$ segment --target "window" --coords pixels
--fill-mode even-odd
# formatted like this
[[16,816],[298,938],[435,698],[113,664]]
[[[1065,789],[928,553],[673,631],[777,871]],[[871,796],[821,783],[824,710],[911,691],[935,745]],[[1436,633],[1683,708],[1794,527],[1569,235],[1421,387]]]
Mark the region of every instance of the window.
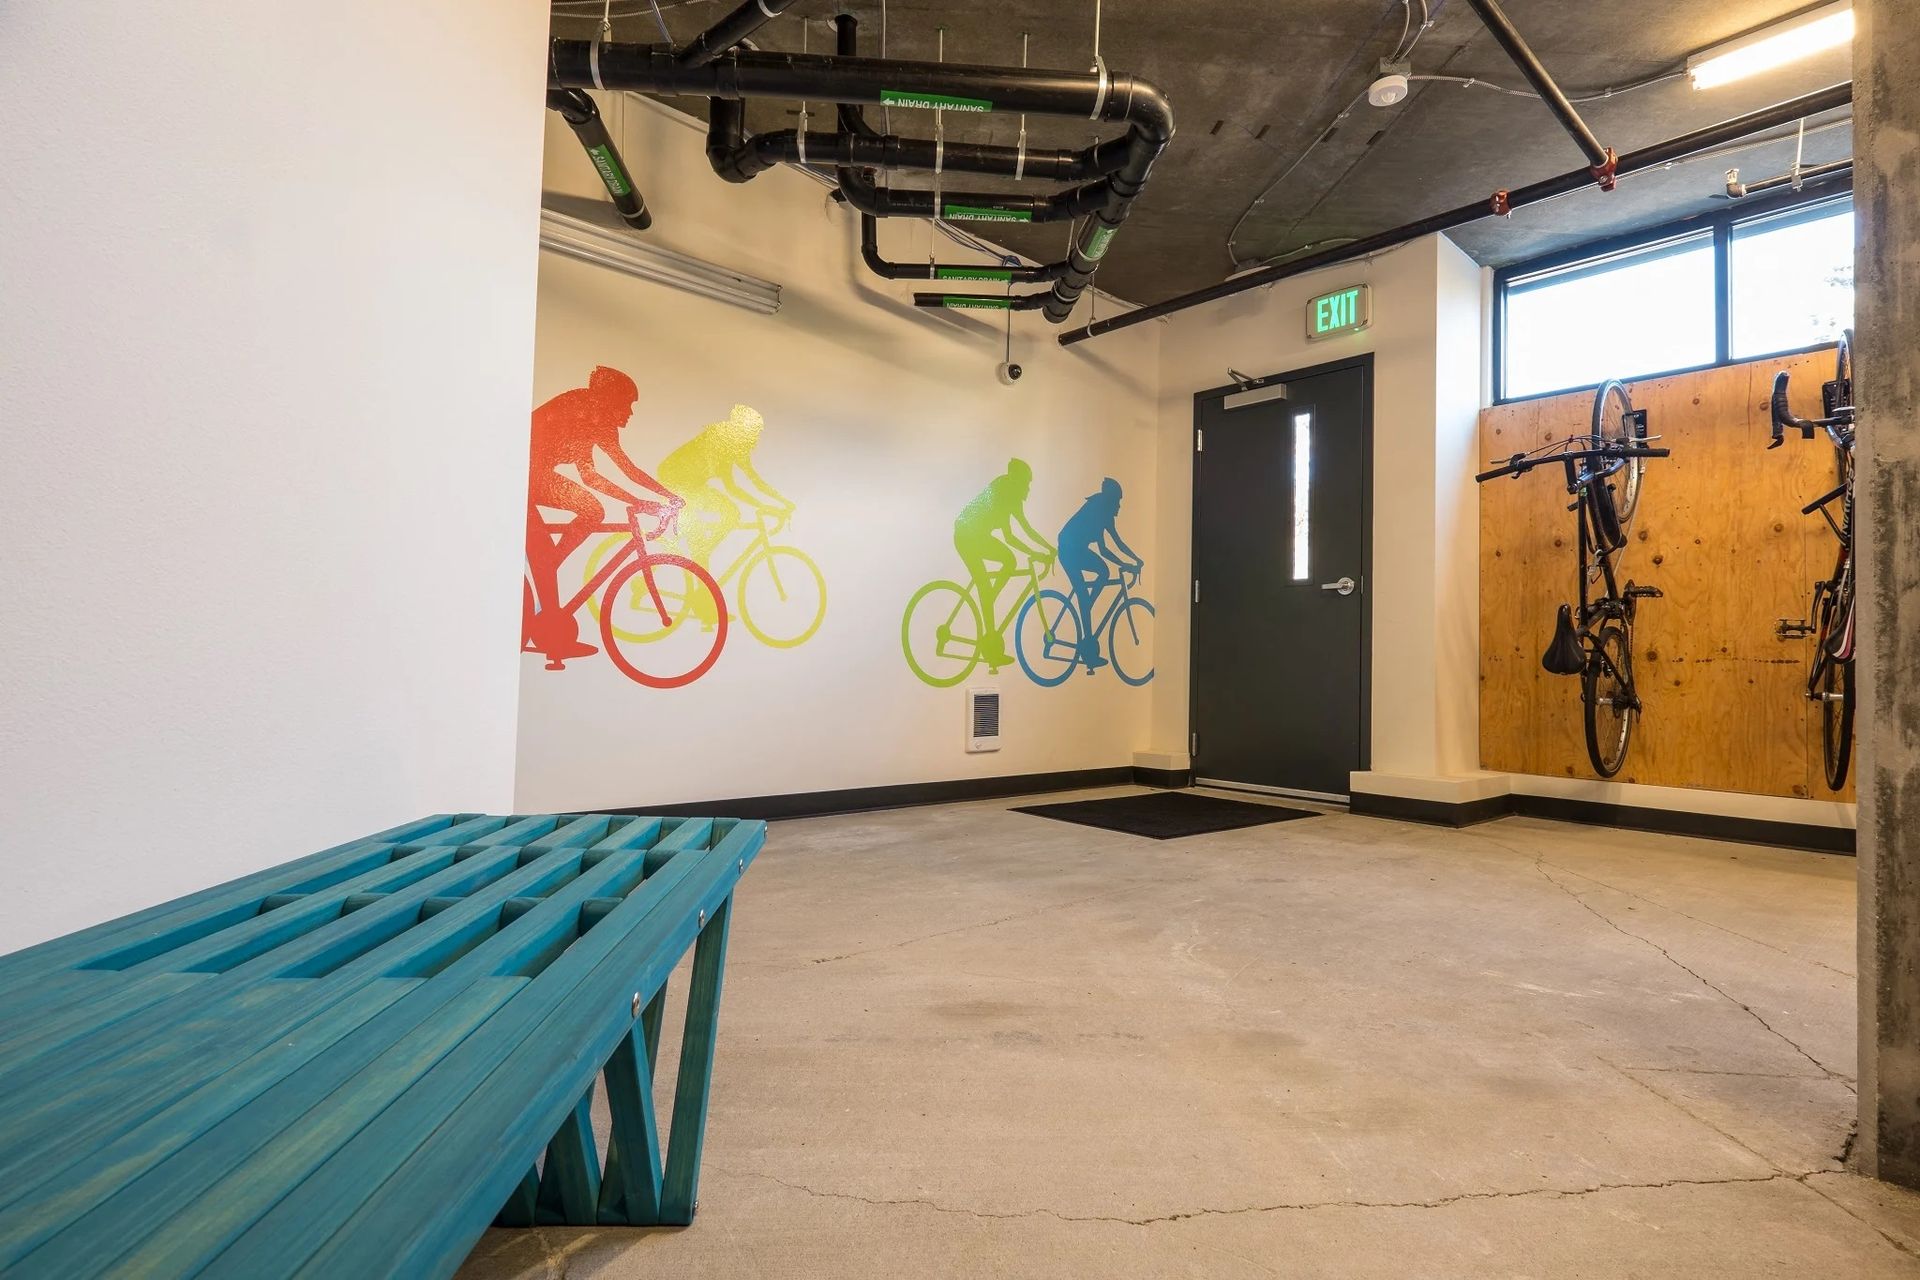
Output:
[[1646,373],[1713,363],[1716,355],[1715,254],[1712,232],[1708,231],[1511,281],[1507,285],[1506,395],[1520,397],[1596,384],[1627,371]]
[[1740,359],[1835,341],[1853,321],[1854,224],[1850,202],[1823,204],[1736,224],[1731,233],[1729,264],[1732,358]]
[[1293,420],[1292,531],[1293,535],[1291,573],[1292,581],[1306,581],[1310,576],[1310,514],[1313,416],[1311,412],[1295,413]]
[[1851,195],[1810,200],[1795,194],[1789,203],[1734,204],[1714,218],[1654,230],[1502,269],[1496,275],[1496,395],[1501,401],[1592,387],[1609,378],[1631,379],[1804,350],[1833,341],[1852,322],[1854,229]]

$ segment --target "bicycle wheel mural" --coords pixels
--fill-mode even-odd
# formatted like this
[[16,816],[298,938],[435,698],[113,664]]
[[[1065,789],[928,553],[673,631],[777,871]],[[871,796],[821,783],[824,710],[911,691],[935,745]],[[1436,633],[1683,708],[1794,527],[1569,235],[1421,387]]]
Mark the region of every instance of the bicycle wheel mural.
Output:
[[[1015,663],[1036,684],[1056,688],[1078,669],[1091,676],[1109,668],[1125,683],[1138,686],[1150,681],[1152,604],[1136,593],[1145,565],[1117,530],[1123,487],[1110,477],[1071,515],[1051,542],[1034,527],[1025,510],[1032,491],[1032,469],[1023,459],[1015,458],[955,517],[952,540],[966,574],[961,579],[931,581],[912,595],[902,618],[902,650],[909,668],[922,682],[939,688],[958,684],[983,664],[991,674]],[[1057,566],[1065,579],[1065,591],[1045,585]]]
[[[587,386],[565,392],[535,409],[532,419],[522,650],[545,655],[548,671],[604,650],[617,669],[641,685],[666,689],[691,683],[713,669],[735,620],[762,645],[784,649],[803,644],[817,632],[826,614],[825,577],[810,556],[781,540],[792,521],[794,504],[759,475],[752,460],[765,424],[761,414],[741,404],[672,451],[649,473],[635,462],[621,440],[638,398],[637,386],[627,374],[601,365],[592,371]],[[581,639],[579,614],[584,610],[599,627],[600,647]],[[560,586],[569,559],[585,548],[584,563],[569,587]],[[624,519],[609,521],[607,501],[624,510]],[[596,461],[596,451],[612,464],[612,477]],[[549,520],[549,511],[567,513],[570,519]]]

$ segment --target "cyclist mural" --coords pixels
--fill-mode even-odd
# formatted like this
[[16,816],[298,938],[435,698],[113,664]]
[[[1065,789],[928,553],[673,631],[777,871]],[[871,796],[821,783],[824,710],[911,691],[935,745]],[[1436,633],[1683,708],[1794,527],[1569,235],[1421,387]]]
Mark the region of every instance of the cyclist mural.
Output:
[[[954,544],[968,575],[967,583],[943,580],[927,583],[909,601],[902,622],[902,647],[909,669],[923,682],[941,688],[959,683],[984,662],[992,673],[1016,661],[1027,677],[1044,686],[1059,686],[1077,668],[1091,674],[1109,666],[1128,685],[1146,684],[1153,674],[1148,651],[1153,605],[1133,592],[1144,564],[1119,536],[1116,525],[1122,494],[1120,483],[1109,478],[1066,523],[1055,546],[1036,530],[1025,512],[1032,485],[1031,466],[1016,457],[961,513],[954,524]],[[1058,562],[1075,596],[1043,585]],[[1116,588],[1099,608],[1101,593],[1109,586]],[[1013,654],[1008,655],[1007,631],[1013,632]]]
[[[731,619],[737,617],[755,638],[775,648],[796,646],[815,634],[825,613],[824,579],[810,557],[772,541],[790,522],[794,506],[755,472],[751,457],[765,423],[759,413],[742,405],[671,453],[651,475],[634,461],[620,438],[639,398],[635,381],[617,369],[595,367],[586,386],[564,392],[535,409],[532,418],[522,650],[545,655],[549,671],[601,651],[629,678],[649,687],[670,688],[691,683],[712,668],[724,645]],[[559,584],[569,558],[591,541],[580,586],[567,597]],[[716,553],[735,532],[751,532],[746,544],[716,578],[710,567]],[[580,639],[578,616],[583,606],[600,625],[600,647]],[[623,479],[609,479],[599,460],[602,456]],[[610,520],[606,499],[625,509]],[[550,522],[547,512],[564,512],[567,518]]]

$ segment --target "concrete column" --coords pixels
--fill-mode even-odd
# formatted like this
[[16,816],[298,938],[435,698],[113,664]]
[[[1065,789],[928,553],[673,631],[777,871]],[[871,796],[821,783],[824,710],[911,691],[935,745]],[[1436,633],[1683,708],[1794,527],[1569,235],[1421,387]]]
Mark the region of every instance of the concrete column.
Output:
[[1855,145],[1858,220],[1856,397],[1862,422],[1856,466],[1862,542],[1859,550],[1861,715],[1858,726],[1859,790],[1860,1129],[1855,1158],[1861,1172],[1920,1188],[1920,29],[1910,0],[1866,0],[1857,6]]

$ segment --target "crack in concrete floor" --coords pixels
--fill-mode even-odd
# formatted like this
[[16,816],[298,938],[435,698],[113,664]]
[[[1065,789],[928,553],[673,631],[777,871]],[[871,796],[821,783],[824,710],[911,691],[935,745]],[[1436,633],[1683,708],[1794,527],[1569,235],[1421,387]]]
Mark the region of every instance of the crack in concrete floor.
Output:
[[1835,1170],[1815,1169],[1798,1172],[1783,1170],[1749,1176],[1698,1179],[1678,1178],[1646,1182],[1599,1183],[1569,1188],[1555,1187],[1461,1192],[1453,1195],[1417,1200],[1362,1200],[1289,1201],[1224,1208],[1210,1206],[1137,1218],[1118,1215],[1070,1214],[1046,1206],[1014,1211],[981,1210],[949,1205],[921,1197],[870,1197],[848,1192],[825,1190],[759,1172],[716,1169],[718,1173],[766,1181],[816,1198],[845,1200],[882,1208],[919,1207],[938,1213],[987,1220],[1015,1220],[1046,1216],[1067,1223],[1107,1223],[1143,1227],[1202,1218],[1339,1209],[1382,1210],[1421,1210],[1441,1208],[1466,1202],[1520,1199],[1538,1197],[1573,1198],[1619,1191],[1794,1182]]

